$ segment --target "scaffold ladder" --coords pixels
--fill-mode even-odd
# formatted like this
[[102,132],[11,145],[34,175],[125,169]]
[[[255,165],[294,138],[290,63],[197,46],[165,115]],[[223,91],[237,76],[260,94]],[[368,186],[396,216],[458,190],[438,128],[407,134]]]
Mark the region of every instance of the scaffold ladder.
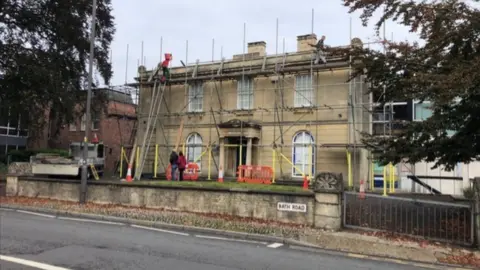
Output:
[[142,143],[140,147],[139,154],[140,158],[139,163],[135,172],[134,180],[140,180],[144,167],[147,155],[150,149],[151,141],[153,134],[155,131],[155,126],[157,121],[158,115],[160,111],[165,90],[167,81],[166,79],[162,84],[158,85],[158,91],[157,88],[157,82],[156,80],[153,89],[153,95],[154,97],[151,102],[145,133],[143,134]]
[[99,180],[100,179],[97,171],[94,165],[92,164],[90,164],[91,171],[95,179],[95,180]]

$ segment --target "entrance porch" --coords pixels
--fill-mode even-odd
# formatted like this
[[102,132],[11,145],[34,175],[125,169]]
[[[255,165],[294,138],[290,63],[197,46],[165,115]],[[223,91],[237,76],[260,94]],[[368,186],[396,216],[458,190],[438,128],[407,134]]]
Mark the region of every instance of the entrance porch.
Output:
[[261,126],[258,124],[250,122],[246,122],[235,119],[218,125],[220,132],[220,139],[219,168],[223,170],[226,177],[236,177],[238,165],[256,165],[258,158],[258,147],[254,146],[259,143],[259,141]]

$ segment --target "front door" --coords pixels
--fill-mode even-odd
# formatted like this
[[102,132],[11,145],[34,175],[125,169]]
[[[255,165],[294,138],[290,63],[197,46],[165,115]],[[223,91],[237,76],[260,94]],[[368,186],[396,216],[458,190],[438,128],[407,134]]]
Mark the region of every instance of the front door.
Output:
[[[241,141],[239,137],[230,137],[232,138],[227,138],[227,143],[228,147],[226,147],[228,153],[227,162],[228,166],[227,170],[230,175],[236,177],[237,173],[238,167],[240,164],[245,165],[246,161],[246,155],[247,147],[246,149],[247,139],[243,137]],[[240,144],[242,144],[242,149],[240,152]]]

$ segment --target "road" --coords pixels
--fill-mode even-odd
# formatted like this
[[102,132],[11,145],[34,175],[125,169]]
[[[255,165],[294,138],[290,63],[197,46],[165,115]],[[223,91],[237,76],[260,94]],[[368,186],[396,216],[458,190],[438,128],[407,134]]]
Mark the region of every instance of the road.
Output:
[[[66,269],[148,269],[191,270],[249,269],[301,270],[324,269],[335,270],[364,269],[379,270],[422,269],[413,266],[361,259],[319,252],[308,251],[275,243],[252,242],[184,232],[168,231],[117,223],[100,223],[93,221],[57,218],[52,216],[40,216],[33,213],[9,211],[0,208],[0,269],[30,270],[35,269],[55,270],[57,266]],[[17,259],[21,262],[11,262]]]

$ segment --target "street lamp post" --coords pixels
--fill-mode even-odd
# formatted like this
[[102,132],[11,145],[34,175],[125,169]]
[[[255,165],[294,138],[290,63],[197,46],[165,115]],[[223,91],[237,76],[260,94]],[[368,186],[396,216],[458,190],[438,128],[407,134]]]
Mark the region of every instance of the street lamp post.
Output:
[[90,40],[89,70],[88,78],[87,95],[86,109],[85,130],[85,135],[83,143],[83,161],[81,173],[81,187],[79,200],[82,205],[86,202],[87,192],[87,185],[88,165],[87,161],[88,157],[88,141],[91,125],[91,102],[92,94],[93,72],[94,51],[95,45],[95,30],[96,18],[97,0],[93,0],[91,25]]

